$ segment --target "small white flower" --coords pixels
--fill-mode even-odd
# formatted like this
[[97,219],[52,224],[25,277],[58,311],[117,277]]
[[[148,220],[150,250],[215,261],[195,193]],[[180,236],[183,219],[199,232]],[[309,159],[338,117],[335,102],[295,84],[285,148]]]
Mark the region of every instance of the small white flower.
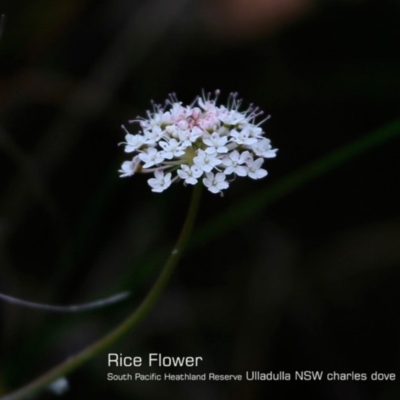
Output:
[[215,154],[208,154],[204,151],[200,149],[197,156],[193,158],[193,161],[196,166],[205,172],[211,172],[211,171],[215,166],[220,165],[222,161],[215,156]]
[[259,126],[256,126],[252,124],[247,124],[245,128],[247,129],[249,133],[249,137],[255,138],[260,140],[264,139],[266,139],[262,137],[263,131]]
[[175,157],[179,157],[183,155],[185,153],[183,150],[184,147],[175,139],[170,139],[169,142],[161,141],[159,143],[160,147],[162,147],[164,151],[163,150],[162,154],[165,159],[171,159]]
[[181,119],[181,117],[185,114],[185,110],[179,102],[176,102],[171,105],[170,116],[171,114],[171,119],[174,123],[175,122]]
[[248,171],[248,167],[241,165],[246,162],[250,155],[249,151],[245,151],[239,155],[239,152],[235,150],[235,151],[231,152],[228,156],[224,158],[222,164],[226,167],[224,173],[227,175],[234,173],[239,176],[243,177],[247,175]]
[[151,129],[145,130],[145,143],[152,146],[156,144],[163,136],[163,132],[160,126],[153,126]]
[[205,99],[201,97],[198,98],[198,103],[201,108],[205,111],[213,111],[213,112],[217,110],[217,108],[214,101],[210,101],[209,99]]
[[144,162],[143,168],[148,168],[160,163],[164,161],[164,158],[161,152],[157,151],[156,148],[150,147],[145,151],[139,154],[139,156],[140,160]]
[[226,182],[226,178],[225,174],[221,173],[220,172],[214,175],[214,173],[210,172],[211,173],[207,173],[205,178],[203,178],[203,184],[207,187],[209,191],[213,193],[217,193],[221,192],[221,190],[227,189],[229,185],[227,181]]
[[203,174],[203,171],[199,168],[193,164],[190,168],[188,165],[183,164],[182,166],[181,164],[181,169],[178,169],[177,172],[178,176],[185,181],[186,184],[189,184],[193,185],[197,183],[198,182],[198,178]]
[[230,135],[233,139],[232,140],[238,144],[241,145],[253,145],[257,143],[257,139],[252,137],[250,137],[250,130],[246,128],[245,128],[239,132],[236,130],[232,130],[230,134]]
[[175,124],[170,125],[166,126],[165,131],[168,135],[169,137],[174,138],[178,138],[181,131],[178,128]]
[[208,146],[210,146],[204,151],[208,154],[219,153],[228,153],[228,148],[224,145],[228,142],[226,141],[228,140],[226,136],[221,137],[218,133],[215,132],[208,137],[203,138],[203,142]]
[[218,117],[224,124],[229,125],[236,125],[238,124],[246,121],[246,119],[245,115],[235,110],[229,110],[223,106],[220,106],[220,112],[218,116]]
[[137,170],[138,166],[139,166],[140,160],[138,155],[137,155],[130,161],[126,161],[121,165],[121,169],[118,172],[121,174],[120,177],[126,177],[134,175]]
[[271,143],[269,139],[263,138],[253,146],[252,149],[254,151],[255,155],[260,156],[264,158],[272,158],[276,157],[276,155],[277,149],[273,149],[270,143]]
[[165,176],[163,170],[156,170],[155,173],[155,178],[150,178],[148,181],[149,186],[151,187],[153,192],[157,192],[159,193],[163,191],[168,188],[171,184],[171,173],[167,173]]
[[248,172],[248,176],[253,179],[260,179],[266,176],[268,172],[264,169],[260,168],[264,161],[261,157],[255,160],[251,159],[247,160]]
[[140,124],[142,128],[147,130],[151,130],[155,127],[158,127],[164,124],[171,123],[171,116],[169,112],[165,112],[165,113],[160,110],[158,110],[158,111],[152,114],[149,118],[150,119],[145,119],[140,121]]
[[179,133],[179,139],[182,141],[188,141],[190,145],[195,142],[198,138],[202,136],[203,132],[199,127],[195,126],[190,129],[186,130],[181,130]]
[[128,153],[135,151],[141,147],[144,144],[145,140],[143,136],[138,134],[136,135],[128,134],[125,136],[126,144],[124,151]]

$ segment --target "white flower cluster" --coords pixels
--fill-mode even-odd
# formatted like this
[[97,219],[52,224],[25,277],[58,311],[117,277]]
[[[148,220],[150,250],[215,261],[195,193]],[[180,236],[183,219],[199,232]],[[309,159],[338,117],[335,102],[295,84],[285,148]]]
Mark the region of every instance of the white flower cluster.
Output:
[[274,158],[277,150],[271,147],[270,140],[263,136],[264,132],[260,126],[263,121],[255,125],[255,119],[263,113],[251,105],[245,112],[239,111],[241,103],[236,93],[231,93],[227,107],[217,104],[218,90],[212,100],[210,95],[197,98],[191,106],[183,106],[172,94],[164,106],[154,105],[153,111],[148,111],[148,119],[141,118],[129,122],[139,122],[143,132],[131,134],[123,127],[126,132],[125,141],[125,152],[135,154],[132,160],[124,162],[119,171],[121,177],[131,176],[138,172],[155,174],[147,181],[153,192],[161,192],[168,188],[175,181],[182,180],[184,184],[195,185],[200,179],[210,192],[222,194],[222,190],[227,189],[230,183],[236,176],[258,179],[267,176],[267,171],[261,168],[265,158]]

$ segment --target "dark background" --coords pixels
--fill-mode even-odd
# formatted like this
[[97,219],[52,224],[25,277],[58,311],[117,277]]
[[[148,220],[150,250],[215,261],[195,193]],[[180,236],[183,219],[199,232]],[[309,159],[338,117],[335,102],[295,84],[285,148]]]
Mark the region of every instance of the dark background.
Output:
[[[202,91],[222,90],[222,103],[231,91],[238,91],[246,104],[255,103],[273,117],[263,125],[267,136],[279,150],[277,158],[265,162],[270,176],[260,181],[237,179],[223,198],[204,192],[197,227],[213,221],[220,213],[328,153],[400,117],[400,2],[394,1],[232,0],[71,1],[66,2],[1,0],[0,13],[6,14],[6,26],[0,42],[0,265],[0,291],[29,300],[53,304],[77,304],[127,290],[133,293],[127,302],[81,315],[55,314],[0,303],[0,394],[21,386],[101,337],[131,312],[147,292],[180,229],[190,197],[190,189],[176,184],[160,195],[151,192],[143,176],[119,179],[117,170],[127,156],[117,144],[125,137],[120,125],[146,112],[152,99],[161,104],[170,92],[176,92],[180,100],[188,104]],[[400,392],[399,304],[400,300],[399,143],[397,138],[364,154],[310,182],[252,216],[235,228],[216,234],[186,254],[159,302],[142,323],[109,351],[147,358],[148,353],[158,352],[170,356],[202,356],[205,361],[193,373],[243,374],[248,370],[291,373],[302,370],[370,373],[374,372],[397,373],[396,382],[225,382],[107,382],[107,354],[102,354],[68,376],[70,387],[64,399],[112,398],[161,399],[243,399],[280,398],[396,400]],[[150,372],[183,372],[153,368]],[[52,394],[42,394],[37,398],[52,398]],[[118,373],[135,372],[123,368]]]

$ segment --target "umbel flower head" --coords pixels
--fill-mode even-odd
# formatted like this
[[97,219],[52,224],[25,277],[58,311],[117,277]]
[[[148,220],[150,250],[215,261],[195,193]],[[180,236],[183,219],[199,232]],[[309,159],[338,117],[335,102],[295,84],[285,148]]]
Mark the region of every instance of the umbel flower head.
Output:
[[170,95],[164,106],[153,104],[153,111],[147,111],[147,117],[131,121],[140,123],[141,131],[136,134],[131,134],[122,126],[126,133],[125,140],[125,152],[134,154],[132,159],[123,163],[119,172],[121,177],[131,176],[138,172],[155,174],[147,181],[153,192],[162,192],[174,182],[183,181],[184,185],[194,185],[200,182],[212,193],[222,193],[237,176],[258,179],[265,177],[268,173],[262,166],[265,158],[275,158],[277,149],[273,149],[269,139],[264,136],[264,132],[260,126],[267,118],[257,124],[255,119],[264,113],[251,105],[246,111],[239,111],[242,102],[234,92],[230,94],[227,106],[217,104],[219,91],[216,91],[213,99],[210,94],[199,97],[189,106],[183,106],[174,95]]

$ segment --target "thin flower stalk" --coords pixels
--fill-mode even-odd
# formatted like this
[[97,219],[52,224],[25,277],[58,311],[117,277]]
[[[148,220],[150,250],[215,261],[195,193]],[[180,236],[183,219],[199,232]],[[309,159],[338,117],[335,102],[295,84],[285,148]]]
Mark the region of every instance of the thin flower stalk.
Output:
[[126,299],[131,294],[128,292],[123,292],[104,299],[99,300],[88,303],[73,305],[65,306],[45,304],[33,302],[21,299],[1,293],[0,294],[0,300],[4,301],[8,303],[17,305],[22,306],[28,308],[41,310],[53,312],[62,312],[67,313],[80,312],[87,311],[100,308],[114,304],[118,302]]
[[35,394],[47,388],[54,382],[65,376],[111,346],[138,324],[147,314],[152,308],[162,293],[169,280],[172,273],[180,259],[190,237],[192,231],[200,200],[201,190],[201,185],[196,185],[193,189],[192,199],[189,207],[187,215],[178,239],[167,260],[158,278],[147,295],[133,313],[111,332],[76,355],[65,361],[27,385],[16,391],[0,398],[0,400],[21,400],[30,398]]

